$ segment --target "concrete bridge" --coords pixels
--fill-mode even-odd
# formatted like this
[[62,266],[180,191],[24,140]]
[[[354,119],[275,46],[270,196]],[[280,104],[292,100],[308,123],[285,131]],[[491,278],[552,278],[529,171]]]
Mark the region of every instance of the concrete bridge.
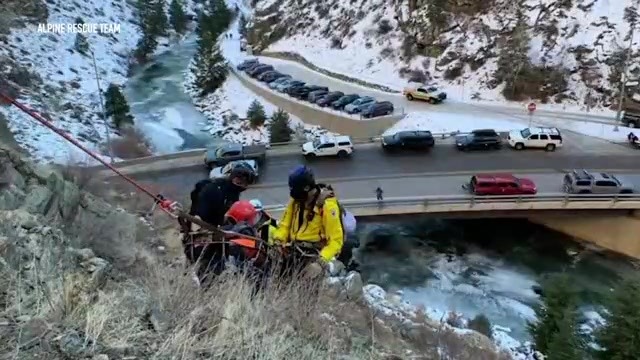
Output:
[[[468,180],[468,176],[437,176],[389,179],[384,180],[386,192],[401,195],[385,197],[382,202],[375,199],[374,189],[379,181],[365,180],[345,180],[332,183],[338,195],[343,194],[339,202],[365,222],[379,216],[417,215],[452,218],[524,218],[602,248],[640,259],[640,194],[618,195],[569,195],[561,192],[562,174],[556,173],[519,175],[529,177],[537,183],[540,192],[536,195],[522,196],[475,196],[467,194],[459,187],[462,182]],[[288,189],[285,184],[258,186],[247,191],[245,198],[260,198],[270,213],[277,217],[281,216],[287,199]],[[640,175],[629,175],[628,178],[640,185]]]

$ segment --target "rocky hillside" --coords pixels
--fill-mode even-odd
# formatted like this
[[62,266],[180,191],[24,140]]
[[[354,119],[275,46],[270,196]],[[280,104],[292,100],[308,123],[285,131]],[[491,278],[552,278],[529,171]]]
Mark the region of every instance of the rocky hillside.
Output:
[[[23,103],[36,110],[88,146],[99,150],[106,140],[105,125],[100,116],[101,109],[92,54],[94,54],[102,91],[111,83],[123,86],[133,63],[132,51],[141,35],[134,0],[101,0],[85,3],[62,0],[8,0],[0,2],[0,83],[3,89]],[[61,163],[85,160],[85,156],[79,153],[63,139],[15,108],[0,105],[0,121],[5,122],[18,143],[36,159]],[[98,29],[98,32],[80,34],[67,31],[61,32],[43,32],[39,25],[56,24],[82,24],[108,24],[119,25],[119,29]],[[168,42],[166,38],[160,38],[158,51],[165,49]],[[187,1],[187,6],[192,6],[191,1]]]
[[[296,53],[318,67],[371,82],[401,89],[408,81],[433,82],[449,86],[451,96],[458,98],[526,100],[532,97],[546,101],[576,103],[591,106],[608,106],[619,87],[626,51],[630,46],[629,35],[639,16],[633,0],[490,0],[486,1],[468,0],[364,0],[316,2],[309,0],[256,0],[254,19],[250,25],[249,38],[259,51]],[[631,46],[630,64],[638,64],[638,41]],[[631,68],[632,78],[640,76],[640,67],[635,65]]]
[[[35,359],[193,359],[212,358],[237,359],[283,359],[295,357],[301,359],[433,359],[442,357],[461,360],[510,359],[508,355],[499,355],[490,339],[473,331],[457,329],[434,321],[373,285],[364,286],[356,272],[346,276],[338,265],[332,266],[333,275],[319,295],[309,292],[300,282],[270,283],[263,292],[252,297],[250,283],[241,275],[225,274],[206,293],[197,288],[182,266],[182,254],[173,221],[165,222],[162,214],[144,219],[130,212],[134,206],[148,209],[149,203],[131,203],[135,196],[104,192],[105,186],[86,174],[69,169],[57,170],[34,167],[12,151],[0,146],[0,358]],[[122,200],[121,208],[108,203]],[[87,190],[102,190],[99,197]]]

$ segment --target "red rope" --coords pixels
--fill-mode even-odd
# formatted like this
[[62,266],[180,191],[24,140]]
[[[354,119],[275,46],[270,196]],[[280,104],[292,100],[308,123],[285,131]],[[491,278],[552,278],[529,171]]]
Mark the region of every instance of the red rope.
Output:
[[84,146],[74,138],[67,134],[35,111],[22,104],[0,90],[0,98],[13,105],[65,139],[95,159],[122,178],[128,182],[136,188],[152,198],[164,212],[173,217],[182,217],[211,231],[217,231],[222,233],[227,237],[232,237],[241,236],[245,238],[262,241],[259,237],[252,237],[229,231],[225,231],[211,225],[202,220],[184,212],[178,203],[153,193],[130,177],[121,172],[112,165],[105,161],[99,156]]

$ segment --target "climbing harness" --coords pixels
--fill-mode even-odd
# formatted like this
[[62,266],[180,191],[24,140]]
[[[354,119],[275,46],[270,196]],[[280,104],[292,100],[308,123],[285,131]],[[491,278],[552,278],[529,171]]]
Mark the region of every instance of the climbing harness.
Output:
[[92,151],[87,148],[75,139],[56,126],[37,112],[29,108],[4,92],[0,90],[0,100],[1,100],[14,106],[57,134],[96,160],[140,191],[154,200],[154,209],[156,205],[165,213],[175,219],[183,219],[191,222],[212,233],[222,234],[225,239],[235,237],[241,237],[252,240],[263,242],[261,238],[241,234],[220,229],[204,221],[197,217],[191,215],[185,211],[180,203],[166,198],[161,194],[155,194],[104,160]]

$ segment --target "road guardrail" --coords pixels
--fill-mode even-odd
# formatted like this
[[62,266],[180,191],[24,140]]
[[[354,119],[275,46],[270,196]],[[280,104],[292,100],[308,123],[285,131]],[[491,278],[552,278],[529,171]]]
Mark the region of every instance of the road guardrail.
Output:
[[[635,210],[640,209],[640,194],[616,194],[606,195],[584,194],[547,194],[512,196],[507,195],[493,196],[461,195],[394,197],[379,201],[374,199],[340,199],[341,203],[357,216],[411,213],[427,213],[450,212],[505,210],[604,210],[608,209],[627,210]],[[265,205],[265,210],[274,213],[284,211],[285,205]]]
[[[114,163],[118,167],[123,167],[162,161],[198,156],[202,156],[207,149],[205,148],[197,148],[168,154],[147,156],[118,162]],[[267,144],[267,153],[272,150],[290,147],[299,147],[308,141],[292,141],[294,142],[280,143],[275,143]],[[358,145],[375,143],[381,140],[381,136],[375,136],[377,137],[352,138],[353,145]],[[464,132],[450,132],[448,133],[433,133],[434,138],[442,140],[451,138],[457,136],[467,135],[470,133]],[[500,132],[500,134],[504,139],[507,136],[508,132]],[[102,168],[102,165],[96,165],[91,168]]]

